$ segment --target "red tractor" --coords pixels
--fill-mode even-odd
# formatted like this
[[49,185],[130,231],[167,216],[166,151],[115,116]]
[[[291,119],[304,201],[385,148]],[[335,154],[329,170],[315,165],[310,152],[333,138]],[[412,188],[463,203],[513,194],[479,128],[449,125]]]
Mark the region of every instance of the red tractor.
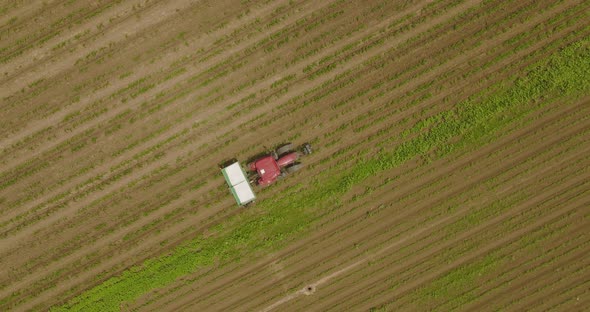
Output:
[[251,172],[249,174],[249,180],[261,186],[267,186],[284,177],[288,174],[292,173],[300,169],[303,166],[298,161],[301,156],[311,154],[312,150],[311,145],[307,143],[295,150],[292,144],[290,143],[284,145],[264,156],[248,164],[248,167]]

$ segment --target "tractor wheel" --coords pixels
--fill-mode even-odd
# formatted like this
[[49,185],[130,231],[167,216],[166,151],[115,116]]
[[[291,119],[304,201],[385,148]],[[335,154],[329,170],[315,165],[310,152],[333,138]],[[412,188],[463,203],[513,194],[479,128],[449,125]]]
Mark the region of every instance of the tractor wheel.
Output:
[[291,166],[286,168],[287,173],[293,173],[301,169],[303,165],[298,163],[296,164],[295,164]]
[[312,148],[310,144],[309,143],[305,143],[307,144],[304,144],[302,150],[303,148],[303,153],[304,155],[308,155],[312,153]]
[[277,155],[280,157],[288,152],[293,150],[293,144],[292,146],[291,142],[280,147],[276,150]]

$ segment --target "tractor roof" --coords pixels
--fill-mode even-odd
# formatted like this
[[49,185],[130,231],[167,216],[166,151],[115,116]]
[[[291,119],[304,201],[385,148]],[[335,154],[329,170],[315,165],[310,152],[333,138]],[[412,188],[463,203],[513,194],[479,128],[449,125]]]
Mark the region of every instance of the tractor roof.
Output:
[[259,175],[262,181],[267,183],[269,182],[273,182],[280,173],[280,169],[275,159],[271,156],[266,156],[256,161],[255,165]]

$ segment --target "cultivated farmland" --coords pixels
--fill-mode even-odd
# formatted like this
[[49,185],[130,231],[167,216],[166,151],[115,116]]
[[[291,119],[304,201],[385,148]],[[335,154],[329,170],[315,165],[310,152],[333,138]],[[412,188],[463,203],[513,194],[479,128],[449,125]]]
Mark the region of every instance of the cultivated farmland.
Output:
[[[535,310],[581,311],[590,304],[590,237],[590,2],[581,0],[420,0],[416,1],[182,0],[22,0],[0,2],[0,311],[440,311]],[[247,208],[237,207],[218,166],[232,157],[243,161],[284,142],[310,142],[315,149],[302,170],[268,188],[256,189],[257,203]]]

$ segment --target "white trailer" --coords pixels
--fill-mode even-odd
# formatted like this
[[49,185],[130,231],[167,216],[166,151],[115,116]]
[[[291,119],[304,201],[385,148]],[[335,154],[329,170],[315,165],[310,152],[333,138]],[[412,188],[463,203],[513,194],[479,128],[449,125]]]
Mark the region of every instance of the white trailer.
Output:
[[242,206],[247,204],[255,200],[255,195],[253,191],[245,173],[239,163],[237,161],[233,163],[223,168],[222,167],[222,172],[228,185],[231,192],[239,205]]

